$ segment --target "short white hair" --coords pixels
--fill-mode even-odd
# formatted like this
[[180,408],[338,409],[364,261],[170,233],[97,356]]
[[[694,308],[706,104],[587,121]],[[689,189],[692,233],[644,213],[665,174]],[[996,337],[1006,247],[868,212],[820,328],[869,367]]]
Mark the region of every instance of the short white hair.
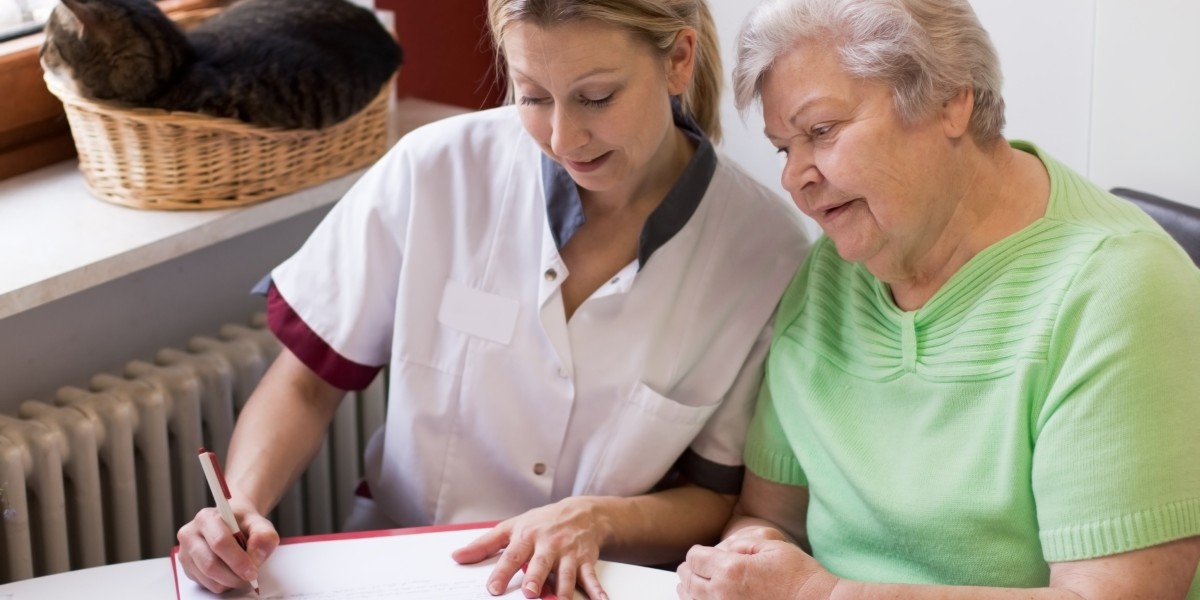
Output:
[[803,42],[815,41],[836,47],[847,74],[885,83],[892,91],[897,111],[904,123],[913,124],[965,89],[973,90],[974,104],[968,130],[977,143],[987,143],[1000,138],[1005,122],[999,61],[993,45],[967,0],[766,0],[752,11],[737,37],[737,63],[732,77],[737,109],[744,110],[761,95],[764,78],[777,60]]

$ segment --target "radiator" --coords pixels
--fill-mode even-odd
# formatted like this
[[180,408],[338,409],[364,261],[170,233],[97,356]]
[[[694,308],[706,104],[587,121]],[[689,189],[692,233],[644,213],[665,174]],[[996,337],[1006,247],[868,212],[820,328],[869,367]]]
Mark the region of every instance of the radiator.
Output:
[[[178,528],[211,502],[195,452],[202,445],[226,456],[235,416],[279,350],[279,344],[258,314],[246,325],[225,325],[216,337],[194,337],[185,350],[162,349],[151,362],[136,360],[127,364],[122,377],[98,373],[86,389],[63,387],[52,402],[26,401],[15,415],[0,415],[0,537],[0,583],[82,568],[169,555]],[[341,405],[317,458],[271,515],[281,536],[333,533],[345,519],[353,500],[353,491],[362,474],[362,454],[367,437],[384,421],[385,395],[382,376],[365,391],[349,395]]]

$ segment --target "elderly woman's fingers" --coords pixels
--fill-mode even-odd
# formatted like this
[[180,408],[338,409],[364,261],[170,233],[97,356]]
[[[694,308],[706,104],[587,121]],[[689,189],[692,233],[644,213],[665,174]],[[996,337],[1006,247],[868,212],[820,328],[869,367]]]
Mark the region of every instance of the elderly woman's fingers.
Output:
[[[677,567],[677,574],[680,581],[676,588],[677,594],[681,600],[688,600],[704,598],[704,587],[708,582],[708,578],[699,576],[694,570],[689,560],[682,563]],[[703,548],[701,546],[697,546],[692,549],[699,548]],[[689,551],[689,558],[693,554]]]
[[685,563],[679,567],[682,568],[686,565],[694,576],[706,580],[711,579],[721,557],[726,554],[726,551],[711,547],[696,545],[690,548],[685,559]]
[[733,551],[742,551],[733,549],[745,547],[745,542],[749,541],[753,542],[766,541],[779,541],[790,542],[790,539],[780,530],[772,527],[760,526],[745,527],[736,531],[715,547]]
[[682,582],[679,582],[676,587],[677,596],[679,600],[692,600],[693,597],[687,592]]

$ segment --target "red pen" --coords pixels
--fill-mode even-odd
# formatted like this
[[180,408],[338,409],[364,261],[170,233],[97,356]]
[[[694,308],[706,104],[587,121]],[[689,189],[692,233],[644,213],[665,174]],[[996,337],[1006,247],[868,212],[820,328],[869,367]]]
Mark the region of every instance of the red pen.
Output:
[[[245,534],[241,531],[228,501],[231,496],[215,454],[202,447],[199,450],[199,459],[218,509],[223,520],[242,549],[247,550],[247,539]],[[257,579],[251,579],[250,583],[257,595],[261,595]]]

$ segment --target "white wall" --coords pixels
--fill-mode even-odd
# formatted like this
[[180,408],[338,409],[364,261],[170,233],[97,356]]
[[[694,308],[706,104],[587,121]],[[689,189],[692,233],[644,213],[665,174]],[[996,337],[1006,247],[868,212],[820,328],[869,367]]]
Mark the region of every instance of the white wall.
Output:
[[1004,82],[1003,90],[1007,107],[1006,138],[1032,140],[1059,159],[1081,173],[1088,173],[1090,110],[1093,69],[1093,39],[1095,0],[971,0],[979,19],[988,30],[1000,56]]
[[1091,159],[1088,174],[1101,185],[1133,187],[1200,206],[1200,70],[1200,4],[1194,0],[1097,0],[1096,33],[1096,67],[1093,95]]
[[134,359],[153,361],[155,353],[163,347],[183,349],[194,334],[215,335],[222,324],[245,321],[252,313],[265,310],[265,299],[248,294],[250,288],[277,264],[295,252],[331,207],[326,206],[140,271],[18,314],[0,319],[0,414],[15,414],[20,403],[32,399],[53,403],[55,391],[64,384],[86,388],[91,377],[101,371],[119,375],[127,362]]
[[[1007,138],[1031,140],[1106,189],[1115,186],[1133,187],[1200,207],[1200,110],[1194,108],[1200,95],[1200,36],[1193,35],[1200,24],[1200,2],[1187,0],[971,0],[997,48],[1005,78],[1004,94],[1008,108]],[[758,179],[782,193],[778,180],[781,162],[762,135],[762,119],[753,110],[743,122],[733,109],[731,95],[726,93],[722,113],[726,139],[722,147]],[[736,32],[757,0],[709,0],[722,42],[727,74],[732,70]]]
[[[735,39],[742,23],[758,0],[708,0],[718,30],[725,76],[725,91],[722,96],[721,117],[723,136],[722,149],[760,182],[774,190],[784,197],[789,197],[779,182],[784,159],[763,135],[764,123],[760,111],[753,107],[740,116],[734,106],[732,91],[731,75],[736,56]],[[805,222],[814,238],[820,231],[815,223],[805,217]]]
[[734,107],[730,75],[735,63],[735,39],[742,22],[757,2],[753,0],[710,0],[710,7],[718,30],[725,76],[725,89],[722,99],[721,116],[724,133],[723,149],[740,162],[744,168],[765,184],[770,185],[782,193],[782,189],[778,184],[782,161],[763,135],[763,123],[761,112],[757,110],[747,110],[744,120]]

